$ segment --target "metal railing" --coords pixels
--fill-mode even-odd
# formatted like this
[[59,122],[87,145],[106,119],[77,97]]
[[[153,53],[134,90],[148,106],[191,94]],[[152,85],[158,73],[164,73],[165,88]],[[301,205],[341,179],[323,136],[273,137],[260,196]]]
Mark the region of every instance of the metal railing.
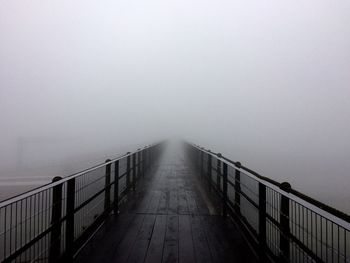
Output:
[[224,157],[220,153],[215,153],[195,145],[187,143],[187,150],[192,160],[195,164],[202,178],[205,178],[211,191],[222,206],[222,212],[224,216],[230,216],[240,227],[262,262],[350,262],[350,217],[342,212],[337,210],[299,192],[291,188],[288,182],[280,183],[263,176],[243,166],[238,162],[234,162]]
[[161,144],[159,143],[122,156],[73,175],[64,178],[55,177],[52,183],[46,185],[9,199],[0,203],[0,262],[48,262],[71,261],[85,243],[94,233],[112,211],[117,215],[120,202],[127,196],[130,191],[135,190],[136,184],[138,180],[154,162],[160,151]]

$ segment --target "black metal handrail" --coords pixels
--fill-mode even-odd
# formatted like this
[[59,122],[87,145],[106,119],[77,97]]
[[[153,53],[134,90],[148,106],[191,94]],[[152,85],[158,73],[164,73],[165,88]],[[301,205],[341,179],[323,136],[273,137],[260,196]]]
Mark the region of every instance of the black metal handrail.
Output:
[[119,157],[64,178],[54,177],[53,182],[16,196],[0,203],[0,262],[33,262],[37,261],[46,262],[71,261],[75,255],[109,215],[112,211],[118,215],[119,205],[129,192],[134,190],[138,180],[154,162],[160,151],[162,143],[158,143]]
[[350,262],[350,221],[348,215],[301,193],[292,188],[288,182],[280,183],[263,176],[248,168],[221,155],[196,145],[187,143],[187,149],[201,176],[207,180],[209,186],[222,205],[222,212],[224,216],[228,215],[239,225],[254,248],[261,261],[290,262]]
[[[350,215],[347,214],[326,204],[319,201],[311,197],[306,195],[291,187],[288,191],[294,195],[306,201],[307,202],[316,206],[323,210],[327,211],[329,213],[350,223]],[[236,161],[236,162],[229,159],[222,155],[223,154],[213,152],[210,150],[204,148],[194,144],[193,145],[199,148],[205,152],[213,155],[217,157],[222,159],[222,161],[226,161],[231,164],[232,164],[238,169],[244,170],[250,174],[255,176],[260,179],[272,184],[278,187],[281,187],[281,183],[278,182],[270,178],[261,175],[257,172],[247,167],[243,166],[240,162]]]

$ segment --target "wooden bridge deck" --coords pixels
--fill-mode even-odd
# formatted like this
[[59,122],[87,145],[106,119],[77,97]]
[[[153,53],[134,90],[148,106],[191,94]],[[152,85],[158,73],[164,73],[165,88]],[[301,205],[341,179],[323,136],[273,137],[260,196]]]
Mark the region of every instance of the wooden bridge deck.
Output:
[[156,167],[138,184],[136,190],[118,216],[112,216],[101,228],[76,259],[77,262],[221,262],[256,262],[256,259],[239,232],[233,224],[216,213],[216,209],[210,202],[205,190],[201,186],[180,149],[168,149]]

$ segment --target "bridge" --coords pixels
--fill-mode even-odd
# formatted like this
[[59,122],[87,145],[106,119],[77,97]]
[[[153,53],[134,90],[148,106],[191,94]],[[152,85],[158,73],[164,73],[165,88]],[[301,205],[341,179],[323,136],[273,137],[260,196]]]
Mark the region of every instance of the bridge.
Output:
[[54,178],[52,183],[11,198],[0,203],[0,262],[223,262],[350,262],[350,220],[349,216],[293,189],[288,182],[279,183],[217,153],[187,142],[176,144],[162,142],[142,148],[70,176]]

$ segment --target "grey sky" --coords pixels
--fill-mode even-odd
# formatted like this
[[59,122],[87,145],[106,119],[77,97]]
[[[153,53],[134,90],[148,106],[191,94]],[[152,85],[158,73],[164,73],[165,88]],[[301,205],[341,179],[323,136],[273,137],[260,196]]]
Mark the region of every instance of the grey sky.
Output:
[[350,185],[350,123],[350,2],[337,0],[277,1],[240,0],[236,1],[190,0],[162,1],[158,0],[142,1],[131,0],[113,1],[74,1],[0,0],[0,116],[1,122],[0,151],[0,168],[1,176],[16,166],[18,138],[44,138],[47,142],[54,138],[62,142],[37,144],[29,143],[26,158],[28,163],[48,160],[60,163],[69,157],[76,158],[84,154],[104,158],[103,153],[117,152],[165,137],[181,136],[222,152],[275,179],[289,181],[298,188],[316,197],[339,199],[338,204],[350,198],[347,190]]

